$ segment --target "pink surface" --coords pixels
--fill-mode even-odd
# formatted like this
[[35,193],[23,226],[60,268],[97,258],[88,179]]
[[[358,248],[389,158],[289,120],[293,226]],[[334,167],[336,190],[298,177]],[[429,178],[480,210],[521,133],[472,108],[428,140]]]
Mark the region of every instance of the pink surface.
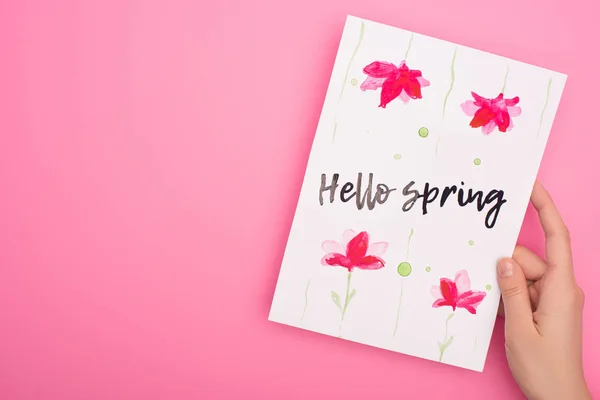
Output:
[[[406,0],[316,0],[120,1],[5,1],[0,4],[0,328],[0,399],[133,399],[240,398],[284,399],[444,398],[520,398],[504,358],[502,324],[497,324],[484,373],[479,374],[267,322],[267,317],[304,170],[346,14],[357,15],[533,63],[570,74],[540,175],[561,209],[572,232],[577,277],[587,293],[584,336],[586,373],[593,393],[600,396],[599,295],[595,283],[600,277],[597,260],[600,183],[598,116],[598,7],[593,0],[574,0],[567,2],[507,0],[500,3],[469,0],[410,2]],[[540,252],[543,240],[534,215],[529,212],[520,240]]]

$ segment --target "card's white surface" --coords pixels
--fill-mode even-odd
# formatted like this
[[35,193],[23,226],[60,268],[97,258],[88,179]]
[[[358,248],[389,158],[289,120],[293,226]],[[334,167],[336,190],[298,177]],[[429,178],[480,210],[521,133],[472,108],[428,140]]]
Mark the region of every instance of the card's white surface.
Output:
[[[343,33],[314,141],[276,288],[269,320],[394,351],[437,361],[466,368],[481,371],[485,362],[500,295],[496,280],[496,264],[499,259],[512,254],[547,140],[566,80],[565,75],[495,55],[355,17],[348,17]],[[380,257],[386,265],[374,271],[353,267],[348,294],[352,296],[341,319],[347,292],[349,270],[341,266],[323,265],[321,261],[327,253],[321,244],[326,241],[342,242],[342,235],[349,229],[368,232],[370,243],[387,242],[388,248]],[[382,88],[362,91],[360,87],[367,77],[363,69],[375,61],[386,61],[398,66],[403,60],[411,70],[419,70],[431,85],[421,88],[422,97],[404,103],[400,97],[391,100],[385,108],[379,107]],[[495,225],[489,229],[484,223],[491,204],[479,213],[474,203],[459,207],[456,194],[450,196],[443,208],[439,206],[441,193],[423,216],[421,199],[406,213],[401,208],[409,198],[401,190],[411,181],[416,182],[412,188],[422,193],[426,182],[443,190],[446,186],[484,191],[503,190],[506,203],[502,205]],[[515,127],[504,133],[496,127],[489,135],[469,125],[473,117],[466,114],[460,104],[473,100],[471,91],[487,98],[496,98],[504,90],[505,98],[519,97],[520,116],[510,117]],[[454,280],[458,271],[467,271],[472,290],[486,293],[474,315],[463,307],[433,306],[432,286],[440,287],[440,277]],[[358,210],[355,199],[343,203],[340,199],[341,186],[350,181],[356,186],[358,173],[362,173],[363,193],[372,172],[374,189],[381,182],[394,189],[385,203]],[[323,206],[319,200],[322,173],[330,185],[334,173],[340,174],[334,202],[329,203],[329,192],[324,193]],[[400,276],[397,266],[406,261],[411,267],[410,275]],[[427,128],[428,136],[418,135],[421,128]],[[459,285],[465,290],[463,273]]]

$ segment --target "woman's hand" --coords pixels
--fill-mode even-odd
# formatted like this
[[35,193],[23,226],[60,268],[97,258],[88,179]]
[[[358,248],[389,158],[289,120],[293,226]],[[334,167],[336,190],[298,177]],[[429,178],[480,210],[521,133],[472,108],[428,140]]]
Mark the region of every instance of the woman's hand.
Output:
[[511,259],[503,259],[498,264],[498,280],[502,295],[505,318],[505,342],[507,359],[514,378],[528,399],[539,400],[568,400],[591,399],[584,377],[582,362],[582,316],[584,296],[574,278],[569,233],[549,194],[540,183],[536,181],[531,198],[532,203],[537,211],[546,236],[546,262],[525,247],[517,247]]

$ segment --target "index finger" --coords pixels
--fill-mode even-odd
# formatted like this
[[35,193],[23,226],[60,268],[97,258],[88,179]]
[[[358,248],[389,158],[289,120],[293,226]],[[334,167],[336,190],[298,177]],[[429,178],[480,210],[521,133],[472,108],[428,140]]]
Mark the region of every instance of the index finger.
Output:
[[531,201],[538,213],[540,221],[546,236],[546,256],[548,264],[550,268],[555,267],[558,269],[565,269],[572,272],[572,257],[569,232],[558,211],[550,195],[538,180],[536,181],[531,196]]

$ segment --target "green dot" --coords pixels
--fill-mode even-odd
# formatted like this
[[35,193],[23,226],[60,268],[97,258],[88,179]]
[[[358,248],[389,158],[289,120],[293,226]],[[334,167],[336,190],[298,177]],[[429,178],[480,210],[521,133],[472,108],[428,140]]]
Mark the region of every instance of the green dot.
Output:
[[425,268],[426,272],[430,272],[431,270],[431,266],[430,268],[429,266]]
[[402,154],[397,154],[399,153],[395,154],[393,155],[395,156],[393,156],[395,160],[400,160],[402,156],[400,155]]
[[487,286],[486,284],[486,290],[490,291],[492,288],[492,286],[488,284]]
[[475,158],[473,162],[474,162],[474,165],[478,165],[477,166],[481,164],[481,159],[477,158]]
[[476,243],[472,240],[469,240],[468,244],[471,246],[472,246]]
[[419,136],[423,138],[425,138],[429,135],[429,131],[428,128],[424,127],[421,127],[418,131]]
[[351,83],[352,86],[356,86],[358,83],[357,79],[353,78],[352,78],[350,83]]
[[405,277],[406,277],[410,275],[412,271],[412,269],[411,265],[407,262],[401,262],[398,266],[397,270],[399,275]]

